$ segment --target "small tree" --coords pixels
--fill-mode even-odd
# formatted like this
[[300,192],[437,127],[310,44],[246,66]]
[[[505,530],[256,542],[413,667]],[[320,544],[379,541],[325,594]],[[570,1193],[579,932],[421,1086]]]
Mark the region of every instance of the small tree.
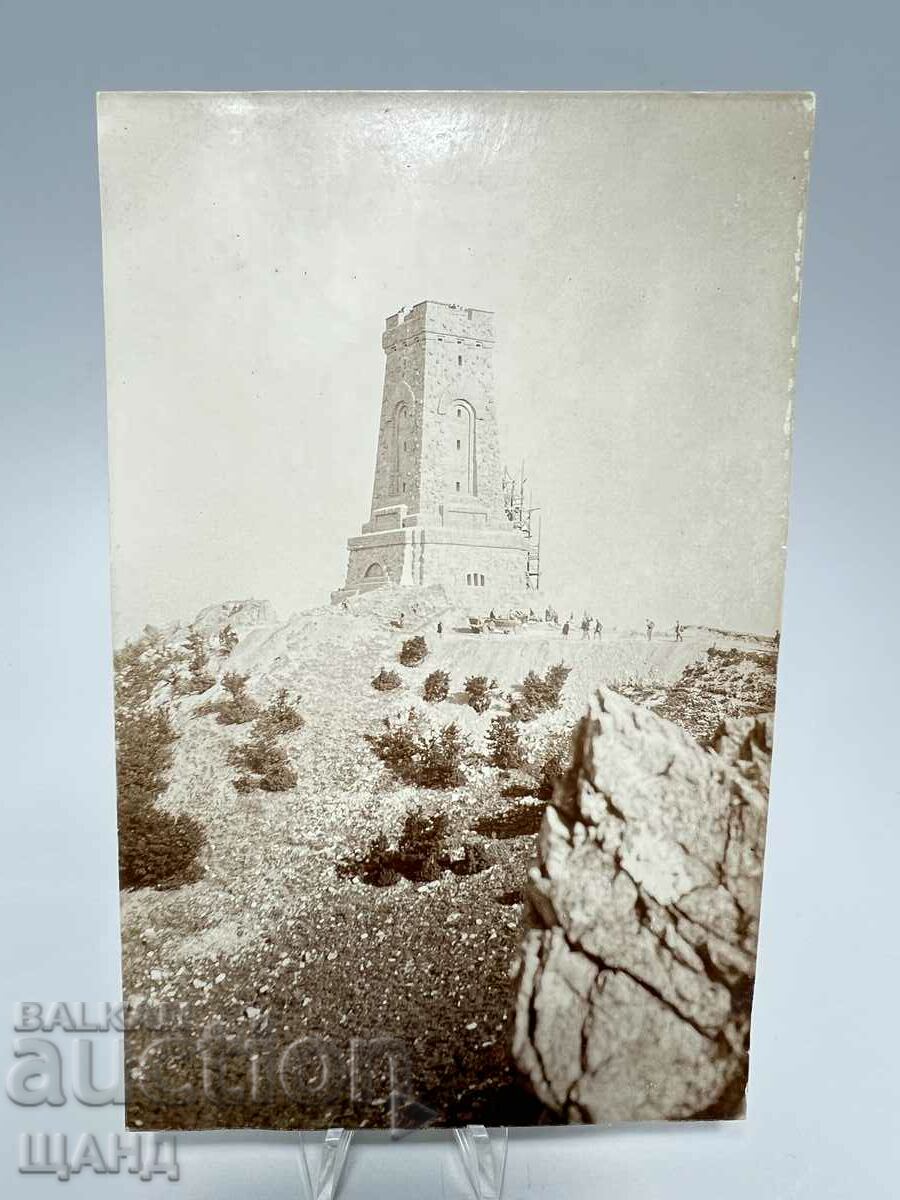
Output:
[[447,862],[447,864],[455,875],[468,876],[478,874],[486,870],[494,864],[494,859],[484,844],[477,841],[477,843],[466,843],[463,848],[462,857]]
[[459,786],[465,781],[463,766],[468,750],[468,744],[455,723],[450,723],[435,731],[423,727],[421,720],[415,710],[410,710],[406,720],[392,724],[386,717],[381,734],[365,734],[365,738],[376,755],[399,780],[425,788],[447,789]]
[[484,676],[473,676],[466,679],[464,686],[467,702],[476,712],[481,713],[488,711],[492,701],[492,693],[496,686],[496,681],[490,681]]
[[552,800],[557,782],[565,775],[570,766],[572,755],[572,732],[567,730],[552,737],[545,749],[539,764],[537,797],[544,800]]
[[187,681],[182,684],[181,690],[186,694],[198,694],[206,691],[215,684],[215,679],[207,670],[209,657],[206,639],[199,630],[191,630],[185,644],[185,648],[188,654],[188,666],[189,676]]
[[561,703],[562,691],[571,669],[561,663],[548,668],[543,677],[533,670],[529,671],[522,683],[520,697],[510,697],[510,712],[515,720],[529,720],[541,712],[557,709]]
[[186,658],[184,649],[169,646],[156,631],[148,627],[142,637],[136,641],[128,642],[114,653],[115,687],[115,697],[117,718],[123,713],[137,711],[149,698],[160,683],[166,682],[180,686],[179,668]]
[[238,643],[238,636],[234,631],[230,625],[223,625],[219,632],[219,653],[226,659]]
[[380,833],[371,840],[365,850],[338,863],[336,869],[340,877],[357,877],[367,884],[380,887],[393,885],[403,876],[414,882],[427,882],[439,877],[444,867],[448,866],[459,874],[473,873],[465,854],[461,860],[451,863],[444,851],[444,845],[447,828],[447,818],[442,814],[426,817],[419,807],[407,815],[396,850],[392,849],[385,834]]
[[427,701],[433,703],[445,700],[449,693],[449,673],[442,670],[435,670],[426,677],[423,687],[423,698]]
[[202,672],[207,665],[209,658],[206,639],[199,630],[191,629],[184,646],[188,654],[188,669],[193,675]]
[[198,859],[205,840],[201,826],[190,815],[174,815],[149,802],[137,790],[121,791],[118,807],[119,879],[121,888],[154,887],[161,890],[174,888],[197,880],[202,874]]
[[246,694],[246,685],[249,679],[249,675],[231,671],[225,674],[222,678],[222,685],[232,698],[236,700],[243,698]]
[[233,747],[229,755],[228,763],[241,769],[241,773],[232,781],[237,791],[245,792],[258,789],[269,792],[285,792],[296,786],[297,774],[291,767],[286,751],[271,737],[257,735],[247,742]]
[[228,671],[220,682],[230,697],[205,707],[207,711],[216,711],[218,723],[226,725],[241,724],[251,721],[258,715],[259,709],[258,705],[246,692],[246,685],[250,676]]
[[339,876],[346,878],[358,877],[366,884],[377,887],[391,886],[399,882],[401,876],[396,864],[397,854],[390,846],[385,833],[378,833],[369,843],[363,852],[338,862],[336,869]]
[[493,765],[503,770],[512,770],[524,766],[524,754],[517,723],[507,715],[503,714],[495,717],[492,721],[486,737],[490,752],[490,760]]
[[301,698],[298,693],[292,702],[286,688],[281,688],[256,721],[257,732],[264,737],[274,737],[297,731],[303,728],[305,722],[297,706]]
[[383,692],[394,690],[401,686],[401,680],[399,675],[394,671],[381,667],[377,675],[372,680],[372,686],[375,690]]
[[425,638],[420,635],[403,641],[399,654],[399,661],[405,666],[415,666],[420,664],[428,654],[428,648]]
[[398,843],[397,858],[397,868],[406,877],[417,882],[426,882],[438,878],[441,873],[440,861],[448,822],[444,814],[426,817],[418,807],[407,815]]
[[167,789],[176,733],[167,710],[158,708],[147,710],[146,703],[152,691],[152,676],[144,676],[149,664],[142,661],[142,654],[129,651],[116,657],[116,761],[119,844],[119,878],[121,888],[151,887],[173,888],[198,879],[201,872],[199,857],[204,841],[203,828],[192,818],[185,815],[176,816],[158,806],[156,802]]
[[545,673],[544,680],[548,696],[548,708],[558,708],[561,702],[562,691],[572,668],[562,663],[558,663],[549,667]]

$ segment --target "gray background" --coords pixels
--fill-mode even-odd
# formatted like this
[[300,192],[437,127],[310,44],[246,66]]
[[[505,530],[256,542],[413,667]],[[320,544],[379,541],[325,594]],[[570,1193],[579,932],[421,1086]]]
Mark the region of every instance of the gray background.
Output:
[[[20,999],[103,999],[118,995],[102,314],[94,116],[95,90],[368,87],[816,90],[818,108],[802,308],[791,520],[779,705],[748,1121],[736,1126],[579,1129],[514,1134],[505,1193],[511,1197],[887,1197],[896,1194],[896,1025],[898,966],[893,901],[900,791],[896,770],[896,452],[900,422],[896,404],[898,240],[896,17],[889,3],[613,3],[398,5],[193,2],[82,3],[2,4],[2,174],[0,334],[3,521],[0,588],[4,910],[0,1013]],[[183,1197],[297,1196],[296,1140],[283,1135],[181,1136],[182,1183],[80,1177],[64,1185],[74,1193],[152,1189]],[[447,1139],[364,1147],[350,1161],[346,1197],[466,1194]],[[55,1179],[16,1176],[17,1131],[116,1129],[120,1109],[20,1109],[1,1103],[0,1188],[9,1196],[62,1187]]]

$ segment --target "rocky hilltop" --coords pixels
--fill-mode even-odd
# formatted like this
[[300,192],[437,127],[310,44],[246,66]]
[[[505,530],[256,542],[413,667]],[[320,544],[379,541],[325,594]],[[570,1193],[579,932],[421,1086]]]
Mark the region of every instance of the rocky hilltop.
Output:
[[[775,672],[766,648],[692,629],[682,641],[606,631],[601,643],[535,621],[508,633],[476,633],[441,588],[382,588],[340,606],[325,605],[282,620],[258,600],[210,606],[187,624],[147,634],[117,654],[121,837],[139,833],[136,871],[121,894],[125,991],[149,1003],[183,1005],[189,1031],[223,1027],[233,1047],[258,1036],[275,1061],[282,1043],[309,1037],[328,1048],[330,1091],[286,1097],[275,1087],[264,1103],[233,1088],[225,1101],[204,1096],[168,1108],[142,1092],[144,1034],[129,1035],[129,1121],[170,1128],[256,1126],[281,1128],[384,1124],[384,1105],[350,1095],[347,1071],[354,1039],[396,1039],[411,1070],[407,1090],[436,1113],[436,1123],[521,1123],[629,1111],[639,1090],[622,1065],[632,1052],[617,1050],[623,1098],[617,1110],[580,1074],[568,1028],[581,1029],[591,1055],[606,1055],[630,1027],[607,1017],[594,998],[634,990],[646,1028],[677,1030],[689,1065],[714,1045],[692,1094],[645,1103],[641,1111],[686,1115],[717,1103],[740,1078],[739,966],[752,956],[749,929],[735,942],[724,897],[708,880],[719,869],[722,796],[740,775],[739,755],[704,749],[686,733],[718,727],[723,716],[757,712]],[[171,834],[193,867],[148,886],[144,865],[165,860]],[[574,783],[547,810],[540,847],[536,836],[555,782],[568,766],[574,729],[578,729]],[[545,682],[562,665],[559,685],[547,703],[526,703],[526,680]],[[674,873],[668,892],[641,871],[658,862]],[[660,938],[690,965],[653,964]],[[607,809],[589,806],[594,771],[611,798]],[[423,658],[404,662],[404,643],[423,639]],[[718,943],[700,938],[708,918],[721,921]],[[584,996],[559,983],[574,965]],[[424,753],[441,769],[416,779]],[[518,1017],[516,968],[526,946]],[[511,1055],[513,1030],[526,1082]],[[479,695],[466,690],[472,677],[482,681]],[[447,676],[433,695],[425,682]],[[399,735],[385,758],[383,738]],[[584,1070],[600,1079],[593,1056]],[[372,686],[384,672],[390,688]],[[539,874],[527,883],[537,853]]]

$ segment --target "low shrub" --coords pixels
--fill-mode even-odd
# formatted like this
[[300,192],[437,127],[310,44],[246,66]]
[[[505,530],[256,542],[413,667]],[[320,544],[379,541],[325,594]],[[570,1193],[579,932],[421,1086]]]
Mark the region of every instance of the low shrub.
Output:
[[381,833],[374,837],[362,853],[344,860],[337,865],[337,874],[342,877],[358,877],[365,883],[371,886],[380,887],[392,886],[400,880],[401,876],[395,865],[396,853],[390,846],[385,835]]
[[550,739],[539,762],[537,774],[538,784],[536,793],[538,798],[546,801],[552,799],[557,782],[568,772],[572,757],[572,732],[567,730],[555,735]]
[[446,864],[453,873],[460,876],[470,876],[479,874],[493,866],[495,860],[485,845],[481,843],[466,843],[463,848],[463,853],[461,857],[450,860]]
[[202,694],[215,684],[215,677],[207,670],[209,659],[207,640],[199,630],[191,630],[186,641],[184,649],[187,655],[188,678],[180,683],[179,689],[184,695]]
[[524,752],[521,742],[517,723],[509,715],[501,714],[493,719],[486,736],[486,740],[490,750],[489,759],[492,765],[503,770],[510,770],[524,767]]
[[[168,786],[167,774],[172,762],[172,748],[176,735],[168,712],[163,709],[147,710],[118,703],[121,693],[117,685],[116,732],[117,805],[119,837],[119,879],[121,888],[154,887],[167,890],[195,880],[200,876],[199,856],[205,840],[201,826],[192,817],[171,815],[155,803]],[[122,689],[129,694],[129,684],[125,682]],[[128,658],[128,669],[135,664]]]
[[442,814],[426,817],[420,809],[415,809],[407,815],[396,849],[391,848],[386,836],[381,832],[373,838],[363,852],[344,860],[337,865],[337,873],[344,877],[358,877],[367,884],[378,887],[391,886],[404,877],[414,882],[427,882],[440,877],[444,863],[443,851],[448,819]]
[[427,882],[438,878],[442,871],[441,859],[448,822],[444,813],[426,817],[420,809],[415,809],[407,815],[398,843],[396,863],[397,869],[407,878],[416,882]]
[[206,704],[197,710],[198,715],[216,714],[218,724],[229,725],[242,724],[254,720],[259,712],[259,706],[246,692],[246,685],[250,676],[228,671],[221,680],[223,688],[228,692],[228,697],[216,702]]
[[119,853],[119,881],[122,888],[154,887],[160,890],[172,889],[197,880],[200,876],[199,856],[205,840],[201,826],[191,816],[171,814],[150,802],[139,791],[127,789],[119,794],[118,813]]
[[455,723],[449,723],[435,731],[424,725],[416,711],[411,709],[405,720],[393,723],[386,717],[382,733],[365,735],[365,739],[376,755],[395,776],[403,782],[426,788],[445,789],[456,787],[465,782],[463,767],[468,751],[468,744]]
[[117,707],[115,724],[117,785],[120,792],[139,790],[147,802],[154,802],[168,787],[166,775],[171,765],[176,734],[168,710],[160,708],[148,711],[127,711]]
[[274,738],[257,734],[250,740],[232,748],[228,760],[231,765],[240,768],[241,772],[232,782],[238,792],[247,792],[259,789],[268,792],[284,792],[296,787],[297,775],[290,765],[286,751]]
[[466,679],[464,687],[467,702],[477,713],[484,713],[490,708],[493,691],[496,687],[496,681],[488,681],[487,676],[472,676]]
[[440,702],[446,699],[449,693],[449,674],[442,670],[436,670],[426,677],[423,687],[423,698],[430,703]]
[[188,635],[184,648],[188,656],[188,669],[193,674],[203,671],[209,660],[208,648],[206,639],[199,630],[192,629]]
[[299,694],[291,702],[287,689],[281,688],[270,703],[259,715],[256,722],[256,730],[261,737],[275,737],[301,730],[306,723],[297,706],[301,698]]
[[373,689],[383,692],[394,690],[401,686],[401,680],[399,675],[394,671],[381,667],[378,673],[371,681]]
[[563,688],[572,668],[560,663],[548,668],[543,677],[531,669],[520,686],[520,696],[510,698],[510,712],[515,720],[529,720],[541,712],[555,710],[560,706]]
[[477,820],[471,827],[474,832],[493,839],[507,839],[538,834],[546,805],[533,803],[520,803],[498,814],[485,816]]
[[184,695],[196,695],[204,693],[214,686],[216,681],[214,676],[205,671],[190,672],[187,678],[180,680],[177,690]]
[[399,661],[405,666],[415,666],[420,664],[428,654],[428,648],[425,638],[420,635],[403,641],[399,654]]
[[230,624],[226,624],[219,632],[218,637],[218,651],[220,656],[227,657],[235,649],[238,644],[238,635]]
[[128,642],[114,654],[115,697],[117,714],[135,711],[145,704],[159,684],[167,682],[176,686],[179,679],[179,670],[185,659],[185,650],[168,645],[159,632],[148,625],[140,639]]

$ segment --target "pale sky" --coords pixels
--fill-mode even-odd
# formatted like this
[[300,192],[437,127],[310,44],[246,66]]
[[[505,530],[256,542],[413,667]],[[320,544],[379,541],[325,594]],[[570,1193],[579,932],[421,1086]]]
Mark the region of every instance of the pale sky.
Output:
[[681,621],[765,632],[779,625],[800,246],[813,115],[809,97],[769,95],[414,93],[154,94],[103,94],[99,111],[110,438],[115,640],[153,624],[190,619],[207,603],[251,597],[270,600],[282,616],[322,602],[344,581],[347,541],[368,517],[383,379],[381,335],[387,315],[427,298],[496,312],[495,388],[504,458],[517,467],[522,457],[542,516],[543,587],[567,606],[590,608],[610,625]]

